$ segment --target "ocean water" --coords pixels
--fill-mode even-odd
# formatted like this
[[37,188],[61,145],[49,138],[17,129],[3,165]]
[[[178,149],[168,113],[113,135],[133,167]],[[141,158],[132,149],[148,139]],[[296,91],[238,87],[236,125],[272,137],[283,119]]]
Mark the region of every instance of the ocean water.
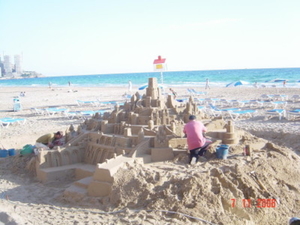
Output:
[[[279,87],[282,86],[282,82],[267,82],[267,81],[279,78],[288,80],[286,84],[287,87],[295,87],[300,88],[300,68],[273,68],[268,69],[248,69],[226,70],[215,70],[193,71],[166,71],[162,73],[163,80],[163,84],[171,87],[182,86],[195,86],[204,87],[207,78],[210,82],[210,86],[224,87],[228,84],[235,81],[242,80],[250,83],[244,86],[252,86],[256,82],[260,85],[264,84],[268,86],[275,85]],[[68,86],[68,81],[74,86],[98,87],[111,86],[128,86],[128,81],[131,80],[133,86],[136,87],[147,83],[149,77],[156,77],[159,83],[162,83],[161,78],[161,72],[147,72],[143,73],[133,73],[111,74],[86,75],[45,77],[35,78],[11,79],[0,79],[0,86],[6,87],[9,86],[13,87],[24,86],[30,87],[31,86],[48,86],[50,81],[53,87],[59,87]]]

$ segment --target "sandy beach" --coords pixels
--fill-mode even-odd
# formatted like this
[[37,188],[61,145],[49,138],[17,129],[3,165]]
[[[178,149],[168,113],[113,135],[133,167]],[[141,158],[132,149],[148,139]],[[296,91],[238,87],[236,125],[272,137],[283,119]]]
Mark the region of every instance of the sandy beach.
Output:
[[[272,156],[262,150],[256,154],[254,162],[244,158],[220,162],[202,162],[192,167],[185,163],[186,156],[179,157],[174,162],[158,163],[147,165],[136,164],[131,170],[119,171],[111,198],[96,199],[88,198],[80,202],[76,202],[64,199],[61,192],[69,185],[69,181],[45,185],[37,181],[35,176],[25,171],[25,164],[29,159],[25,157],[0,158],[0,223],[11,224],[210,224],[262,224],[287,224],[288,218],[295,216],[300,217],[300,177],[298,173],[300,169],[299,149],[300,119],[292,120],[265,117],[268,107],[256,107],[257,113],[251,118],[234,120],[235,127],[246,131],[248,139],[263,139],[266,143],[270,142],[276,151]],[[125,101],[122,95],[127,92],[127,88],[103,87],[67,87],[50,89],[46,87],[35,87],[15,88],[1,87],[0,98],[0,117],[26,118],[26,124],[15,124],[8,127],[0,128],[1,139],[0,143],[2,148],[9,149],[13,148],[19,150],[26,144],[34,144],[36,139],[44,134],[61,130],[65,131],[72,125],[76,126],[84,121],[76,118],[71,119],[61,115],[35,115],[30,108],[41,108],[54,107],[67,108],[71,111],[106,109],[111,109],[108,105],[92,106],[79,106],[76,100],[89,101]],[[230,180],[220,175],[219,168],[226,168],[230,171],[238,165],[242,177],[244,176],[245,188],[250,190],[252,183],[242,174],[247,174],[253,170],[263,176],[265,186],[274,186],[269,192],[275,193],[280,202],[276,208],[246,208],[238,207],[234,208],[230,206],[231,196],[230,191],[234,192],[233,184],[236,177]],[[240,87],[203,89],[205,88],[193,87],[198,91],[207,91],[206,95],[197,96],[200,98],[215,98],[233,100],[247,100],[260,99],[263,94],[279,94],[291,97],[300,93],[300,89],[292,88],[246,88]],[[19,98],[23,108],[21,111],[13,112],[13,99],[25,91],[25,96]],[[177,93],[179,98],[188,98],[187,88],[173,88]],[[288,100],[285,110],[300,108],[300,102]],[[197,202],[194,198],[201,195],[211,197]],[[226,193],[218,200],[213,193],[222,192]],[[159,189],[163,182],[169,182],[164,191]],[[139,173],[143,174],[143,180],[136,179]],[[196,188],[192,188],[197,185],[203,188],[200,192]],[[155,176],[161,176],[160,182],[156,180]],[[217,181],[214,177],[219,177],[222,182]],[[242,198],[237,200],[241,206]],[[137,87],[133,87],[133,92],[137,91]],[[236,151],[243,147],[237,146]],[[133,187],[135,192],[129,192]],[[140,91],[141,95],[146,91]],[[206,192],[213,190],[210,194]]]

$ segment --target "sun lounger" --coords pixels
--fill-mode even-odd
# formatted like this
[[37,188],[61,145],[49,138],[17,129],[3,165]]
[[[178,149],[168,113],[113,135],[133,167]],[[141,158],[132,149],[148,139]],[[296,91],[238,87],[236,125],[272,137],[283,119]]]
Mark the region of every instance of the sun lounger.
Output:
[[274,109],[279,107],[280,106],[282,107],[280,108],[285,108],[287,104],[287,102],[285,101],[276,101],[272,102],[272,100],[270,103],[273,107]]
[[94,106],[98,106],[99,105],[99,101],[89,101],[77,100],[77,104],[80,106],[89,105]]
[[31,108],[31,112],[35,114],[36,115],[44,115],[48,113],[43,109],[35,108]]
[[295,117],[300,117],[300,109],[293,109],[295,110],[291,110],[287,112],[287,116],[288,120],[294,119],[293,120],[297,118]]
[[284,109],[274,109],[272,110],[267,110],[266,113],[266,117],[269,116],[270,116],[274,115],[279,117],[279,120],[281,120],[283,116],[284,118],[286,115],[286,110]]
[[230,101],[232,106],[243,107],[244,107],[245,104],[250,104],[250,100],[232,100]]
[[3,127],[9,127],[7,126],[15,124],[18,123],[16,124],[20,124],[22,125],[26,123],[26,119],[22,118],[1,118],[0,121],[0,126]]
[[64,116],[66,112],[70,110],[66,108],[46,108],[45,111],[46,111],[48,115],[52,116],[56,114],[64,114]]
[[300,95],[293,95],[291,99],[293,102],[296,102],[300,100]]
[[230,111],[228,112],[230,116],[233,120],[235,120],[244,115],[248,116],[246,117],[251,117],[255,114],[253,113],[256,113],[256,110],[242,110],[238,111]]
[[215,106],[211,104],[209,104],[208,112],[214,116],[218,116],[225,115],[225,116],[231,111],[237,111],[241,109],[237,108],[218,108]]
[[288,95],[272,95],[272,99],[276,101],[284,101],[288,100]]

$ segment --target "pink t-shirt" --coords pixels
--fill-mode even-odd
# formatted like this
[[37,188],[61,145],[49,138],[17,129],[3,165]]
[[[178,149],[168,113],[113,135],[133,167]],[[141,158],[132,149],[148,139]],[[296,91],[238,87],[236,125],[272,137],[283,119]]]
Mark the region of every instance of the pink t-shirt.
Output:
[[203,124],[202,122],[191,120],[193,121],[189,121],[184,127],[184,128],[183,132],[186,133],[187,137],[187,141],[188,147],[189,150],[193,150],[193,149],[201,147],[205,144],[206,140],[204,136],[203,138],[203,132],[206,132],[207,130],[207,129]]

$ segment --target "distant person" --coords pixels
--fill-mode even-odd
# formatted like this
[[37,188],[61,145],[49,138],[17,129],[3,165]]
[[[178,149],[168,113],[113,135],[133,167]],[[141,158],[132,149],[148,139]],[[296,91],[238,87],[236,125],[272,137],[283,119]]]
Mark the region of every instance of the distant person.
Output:
[[63,141],[61,140],[63,137],[63,133],[62,131],[58,131],[55,133],[49,133],[42,136],[37,139],[36,142],[35,146],[38,148],[51,149],[55,146],[59,146],[63,145]]
[[69,88],[71,86],[71,82],[69,80],[68,82]]
[[206,84],[205,89],[210,89],[209,81],[208,77],[206,80]]
[[284,80],[283,83],[283,87],[286,87],[286,80]]
[[185,134],[187,138],[188,149],[190,152],[190,159],[189,164],[193,164],[199,161],[198,160],[199,156],[204,156],[209,146],[212,142],[211,140],[205,138],[203,134],[203,133],[207,131],[207,129],[202,122],[198,121],[196,121],[196,116],[190,114],[189,118],[189,122],[184,126],[184,130],[183,131]]
[[171,88],[168,90],[170,90],[174,97],[175,99],[177,97],[177,93]]
[[132,88],[132,83],[130,79],[128,82],[128,92],[130,92],[131,94]]

